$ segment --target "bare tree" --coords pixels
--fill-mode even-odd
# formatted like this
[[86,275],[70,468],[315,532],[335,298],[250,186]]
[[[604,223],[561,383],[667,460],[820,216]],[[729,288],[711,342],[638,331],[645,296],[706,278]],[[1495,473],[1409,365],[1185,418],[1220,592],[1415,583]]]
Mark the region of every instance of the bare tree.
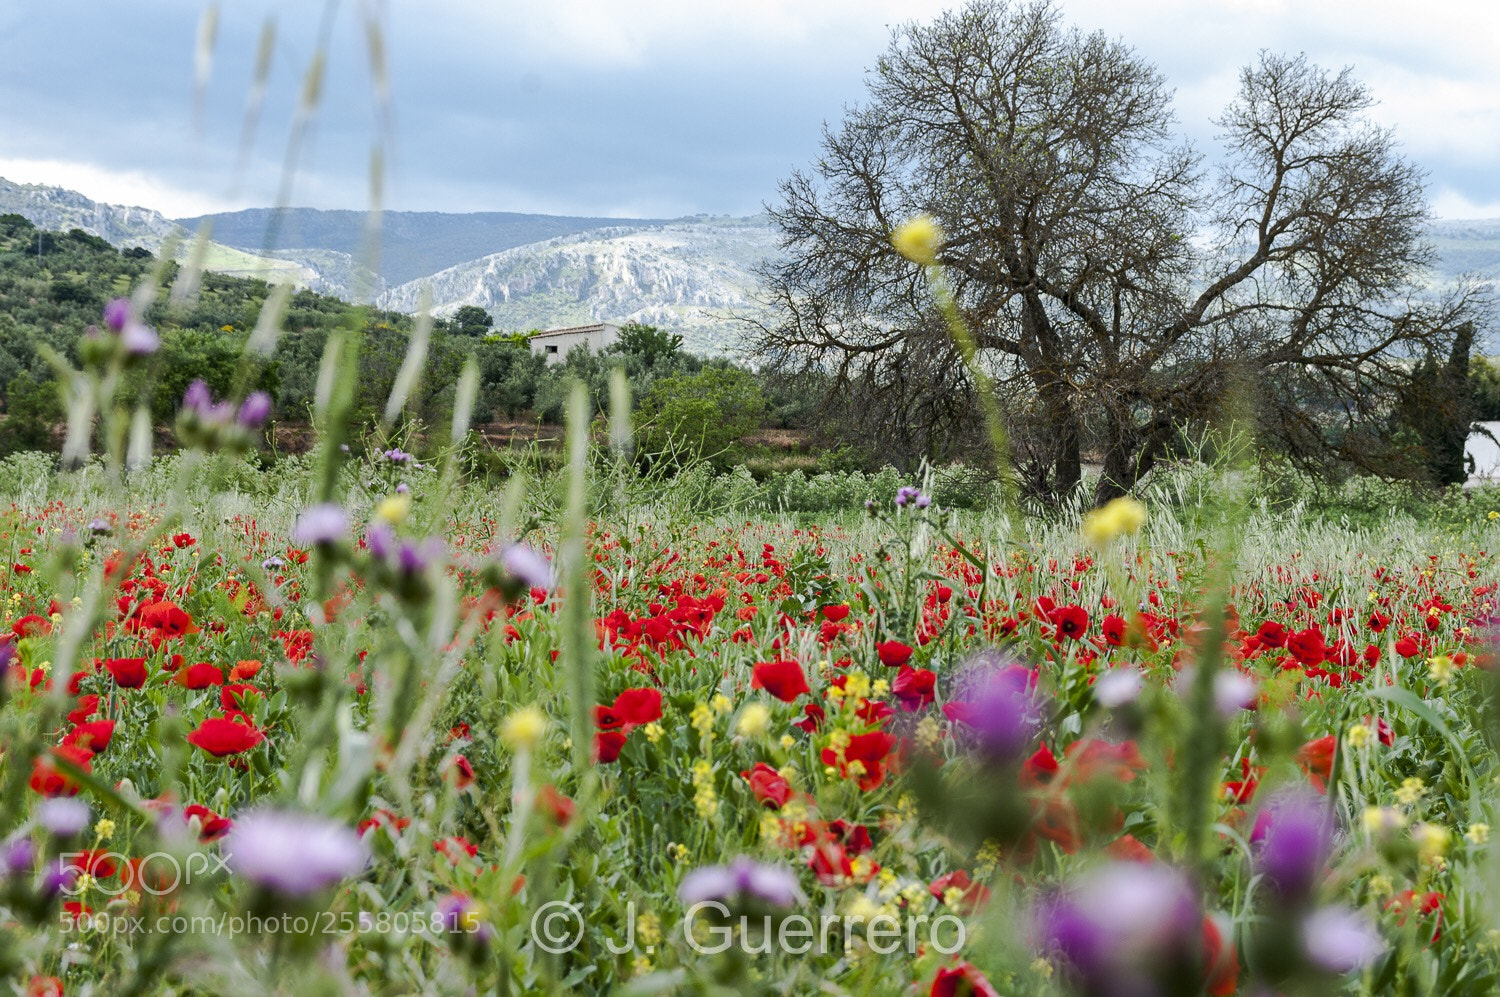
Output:
[[1078,487],[1085,450],[1103,453],[1096,501],[1123,493],[1173,449],[1183,429],[1216,418],[1236,386],[1249,386],[1263,437],[1308,463],[1338,460],[1390,470],[1393,454],[1380,427],[1418,358],[1443,356],[1472,303],[1466,295],[1434,303],[1412,282],[1432,260],[1421,234],[1426,215],[1421,174],[1396,153],[1392,136],[1364,119],[1372,98],[1347,70],[1330,73],[1297,58],[1265,54],[1241,74],[1239,94],[1219,121],[1228,157],[1214,172],[1175,133],[1169,93],[1158,71],[1118,41],[1064,27],[1048,1],[975,0],[931,24],[900,27],[868,79],[869,101],[828,129],[817,166],[783,181],[774,215],[787,257],[763,270],[764,288],[783,318],[754,337],[757,354],[775,367],[830,371],[835,396],[855,400],[864,418],[884,423],[883,438],[942,457],[976,445],[978,409],[958,353],[943,336],[921,268],[895,254],[888,235],[904,218],[930,212],[947,234],[938,259],[1014,423],[1020,471],[1031,491],[1057,496]]

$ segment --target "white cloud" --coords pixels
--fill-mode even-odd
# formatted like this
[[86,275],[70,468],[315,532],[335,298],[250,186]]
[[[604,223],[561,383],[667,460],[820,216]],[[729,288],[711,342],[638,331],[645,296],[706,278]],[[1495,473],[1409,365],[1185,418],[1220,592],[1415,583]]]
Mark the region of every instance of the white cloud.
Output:
[[1450,188],[1444,187],[1433,192],[1430,200],[1434,214],[1439,218],[1457,220],[1488,219],[1500,219],[1500,200],[1485,202],[1477,202]]
[[0,177],[17,183],[56,186],[75,191],[97,201],[111,204],[152,208],[169,217],[186,217],[240,208],[248,205],[174,186],[141,172],[113,170],[88,163],[58,160],[14,158],[0,157]]

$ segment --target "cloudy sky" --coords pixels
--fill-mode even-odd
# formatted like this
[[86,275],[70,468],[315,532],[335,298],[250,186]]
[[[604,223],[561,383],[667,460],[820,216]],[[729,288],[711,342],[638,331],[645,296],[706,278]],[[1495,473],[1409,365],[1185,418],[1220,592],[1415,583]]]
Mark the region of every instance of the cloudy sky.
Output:
[[[862,96],[864,72],[887,45],[890,26],[934,17],[954,0],[389,0],[347,0],[330,8],[311,0],[234,0],[222,4],[210,60],[200,57],[201,0],[0,0],[0,177],[68,186],[101,200],[152,206],[174,216],[274,203],[304,79],[325,32],[328,43],[323,98],[297,165],[292,204],[366,209],[372,151],[383,135],[368,51],[367,16],[382,23],[391,97],[385,207],[412,210],[505,210],[626,217],[753,213],[774,196],[776,180],[816,159],[821,125]],[[1183,131],[1208,152],[1214,147],[1211,119],[1233,94],[1236,71],[1261,49],[1305,53],[1325,66],[1351,65],[1380,101],[1376,119],[1395,128],[1407,154],[1429,171],[1429,195],[1440,217],[1500,217],[1500,3],[1489,0],[1059,0],[1067,20],[1123,39],[1162,69],[1175,89]],[[268,21],[276,30],[263,109],[242,175],[235,170],[259,41]]]

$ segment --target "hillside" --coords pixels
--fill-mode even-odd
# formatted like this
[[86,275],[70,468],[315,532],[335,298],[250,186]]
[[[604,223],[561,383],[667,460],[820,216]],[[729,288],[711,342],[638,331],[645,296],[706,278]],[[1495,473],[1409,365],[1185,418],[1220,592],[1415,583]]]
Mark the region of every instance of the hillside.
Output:
[[[448,213],[396,211],[380,215],[380,253],[376,272],[387,285],[401,284],[471,260],[508,249],[607,226],[651,224],[651,220],[556,216],[502,212]],[[361,261],[366,253],[368,214],[358,211],[294,208],[282,210],[257,209],[177,220],[192,231],[205,219],[212,221],[215,240],[260,255],[271,245],[272,254],[298,260],[310,250],[327,250]]]
[[112,205],[94,201],[77,192],[50,186],[15,183],[0,177],[0,214],[11,213],[23,215],[39,229],[63,232],[76,228],[97,236],[120,248],[141,247],[155,252],[177,225],[157,211],[141,207]]
[[378,299],[379,307],[405,312],[417,308],[423,285],[431,287],[436,312],[443,316],[463,305],[477,305],[491,312],[498,327],[516,330],[600,321],[651,323],[682,335],[688,350],[709,355],[732,350],[744,330],[743,318],[764,318],[764,309],[755,301],[755,266],[778,251],[776,231],[766,218],[739,219],[702,217],[652,225],[611,227],[511,249],[451,267],[429,277],[392,288]]
[[[598,320],[647,322],[683,335],[689,348],[708,355],[733,351],[746,322],[766,317],[756,300],[756,266],[779,253],[777,234],[766,218],[695,217],[666,221],[485,212],[478,213],[392,212],[382,215],[379,262],[373,272],[361,264],[367,219],[362,212],[290,209],[282,213],[275,251],[263,251],[274,211],[258,209],[212,216],[215,245],[209,254],[209,268],[230,274],[291,281],[318,292],[407,311],[417,308],[423,283],[431,286],[438,315],[445,315],[466,304],[486,308],[503,330],[554,327]],[[142,246],[157,251],[176,223],[149,209],[101,204],[68,190],[0,181],[0,212],[17,212],[46,229],[80,228],[120,246]],[[1440,260],[1430,283],[1444,285],[1465,274],[1500,281],[1500,220],[1438,221],[1430,229]],[[186,218],[179,224],[196,227],[203,218]]]

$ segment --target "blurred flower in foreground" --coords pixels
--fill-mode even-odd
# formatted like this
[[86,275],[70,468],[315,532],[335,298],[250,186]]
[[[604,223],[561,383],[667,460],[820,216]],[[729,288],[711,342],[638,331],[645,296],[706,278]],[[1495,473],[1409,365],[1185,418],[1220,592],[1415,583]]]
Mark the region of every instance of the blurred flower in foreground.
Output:
[[367,853],[358,833],[345,825],[319,816],[289,811],[256,810],[237,818],[233,830],[223,839],[222,850],[231,871],[249,881],[283,895],[298,896],[314,893],[360,872],[365,866]]
[[38,808],[37,817],[42,826],[54,835],[61,837],[69,837],[79,833],[88,825],[90,810],[86,803],[71,797],[58,797],[45,800]]
[[513,713],[503,722],[500,733],[502,742],[513,750],[532,750],[538,745],[546,732],[548,724],[545,714],[534,704]]
[[1102,546],[1124,534],[1133,534],[1139,531],[1145,522],[1147,515],[1146,507],[1130,496],[1122,496],[1087,514],[1081,530],[1088,541],[1097,546]]
[[946,717],[970,727],[976,736],[981,753],[995,760],[1011,760],[1019,757],[1030,743],[1040,720],[1035,691],[1037,674],[997,652],[984,652],[974,658],[964,670],[951,701],[943,706]]
[[930,214],[920,214],[899,225],[891,234],[891,243],[902,256],[911,261],[924,265],[936,264],[936,256],[944,241],[944,234],[938,223]]
[[1302,923],[1302,938],[1309,960],[1316,966],[1331,973],[1343,973],[1355,971],[1371,964],[1385,949],[1384,942],[1374,924],[1367,918],[1357,912],[1339,907],[1330,906],[1318,909],[1307,916]]
[[545,557],[530,547],[523,544],[509,544],[500,549],[499,558],[503,569],[511,576],[518,579],[528,587],[550,590],[555,583],[551,564]]
[[299,516],[291,531],[290,539],[298,545],[329,545],[344,539],[348,535],[349,523],[347,515],[341,506],[331,503],[324,503],[307,508]]
[[1204,933],[1201,914],[1192,888],[1183,873],[1166,865],[1125,862],[1108,864],[1084,874],[1068,891],[1041,905],[1034,915],[1034,943],[1041,952],[1062,956],[1077,975],[1082,989],[1089,994],[1149,994],[1160,992],[1155,982],[1177,976],[1183,967],[1198,961]]
[[689,905],[710,901],[732,902],[737,901],[747,902],[760,901],[775,907],[790,908],[803,898],[795,873],[785,866],[761,864],[741,855],[728,866],[711,866],[698,869],[688,874],[677,891],[682,902]]
[[1251,844],[1256,846],[1255,861],[1257,868],[1283,899],[1294,900],[1310,894],[1333,850],[1333,827],[1326,801],[1310,790],[1295,789],[1277,794],[1260,812],[1251,835]]

